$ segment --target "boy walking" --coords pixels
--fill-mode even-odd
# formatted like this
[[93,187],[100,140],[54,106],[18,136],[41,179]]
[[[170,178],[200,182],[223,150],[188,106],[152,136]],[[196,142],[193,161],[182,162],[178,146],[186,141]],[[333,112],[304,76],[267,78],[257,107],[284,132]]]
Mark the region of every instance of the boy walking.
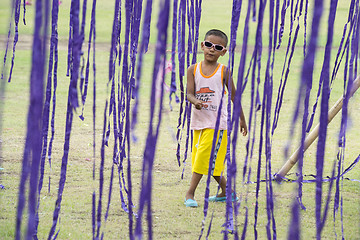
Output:
[[[225,66],[217,62],[218,58],[225,55],[228,39],[225,33],[216,29],[212,29],[206,33],[204,41],[200,44],[204,54],[204,60],[189,67],[187,73],[187,100],[193,104],[190,127],[193,132],[192,165],[192,176],[189,189],[186,193],[184,204],[188,207],[197,207],[198,205],[194,197],[196,189],[203,175],[207,175],[215,128],[216,121],[221,100],[223,97],[223,103],[221,111],[219,130],[216,143],[211,173],[214,178],[220,185],[221,191],[217,196],[210,197],[208,201],[219,202],[226,201],[226,180],[224,176],[220,177],[223,169],[227,146],[227,118],[226,95],[223,96],[224,84],[227,88],[231,87],[231,100],[234,101],[236,89],[230,74]],[[245,137],[247,133],[247,127],[244,115],[241,108],[240,125],[240,130]],[[235,200],[235,195],[231,197]]]

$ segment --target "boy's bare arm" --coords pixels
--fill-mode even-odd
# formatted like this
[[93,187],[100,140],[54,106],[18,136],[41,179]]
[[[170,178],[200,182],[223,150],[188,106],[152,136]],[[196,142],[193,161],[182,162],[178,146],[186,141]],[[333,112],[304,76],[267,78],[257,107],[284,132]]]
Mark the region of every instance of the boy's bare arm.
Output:
[[[236,88],[232,78],[231,75],[230,70],[229,72],[226,68],[225,79],[225,83],[228,89],[229,89],[229,83],[230,81],[231,91],[231,99],[234,104],[234,102],[236,94]],[[245,116],[242,108],[240,105],[240,132],[244,135],[242,136],[246,136],[248,131]]]
[[241,110],[240,108],[240,132],[244,135],[242,136],[246,136],[248,131],[246,122],[242,107],[240,105]]
[[190,103],[194,104],[196,109],[201,110],[203,105],[201,101],[195,97],[195,86],[194,73],[193,75],[194,69],[194,65],[192,65],[188,68],[187,73],[187,98]]

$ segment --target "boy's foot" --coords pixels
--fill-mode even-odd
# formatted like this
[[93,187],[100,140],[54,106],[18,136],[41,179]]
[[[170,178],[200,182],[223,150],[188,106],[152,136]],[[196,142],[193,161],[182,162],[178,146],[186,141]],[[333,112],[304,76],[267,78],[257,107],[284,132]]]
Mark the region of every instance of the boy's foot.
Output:
[[[226,196],[222,197],[212,196],[210,197],[209,198],[209,202],[225,202],[226,200]],[[232,192],[232,202],[238,201],[239,199],[234,192],[233,194]]]
[[184,203],[186,207],[198,207],[198,205],[196,201],[196,200],[191,199],[187,199],[187,201],[185,197],[185,202]]

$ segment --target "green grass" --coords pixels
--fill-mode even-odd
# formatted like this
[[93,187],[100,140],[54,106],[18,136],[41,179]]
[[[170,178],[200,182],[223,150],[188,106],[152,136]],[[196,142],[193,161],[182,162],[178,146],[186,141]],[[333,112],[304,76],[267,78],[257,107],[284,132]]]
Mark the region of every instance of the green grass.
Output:
[[[97,69],[96,168],[96,182],[92,177],[92,148],[92,94],[90,90],[85,108],[85,122],[74,117],[66,185],[64,191],[59,225],[60,231],[58,239],[91,239],[91,199],[94,189],[98,195],[98,184],[103,117],[105,102],[109,95],[108,80],[108,62],[113,14],[113,1],[98,1],[97,16],[97,50],[96,55]],[[205,193],[206,177],[203,178],[195,195],[201,208],[190,209],[184,208],[183,201],[192,174],[189,160],[185,167],[184,180],[180,179],[183,166],[178,167],[175,154],[177,143],[173,136],[176,132],[177,120],[179,112],[177,104],[173,102],[174,111],[169,111],[167,97],[164,102],[163,120],[156,153],[153,173],[152,208],[154,239],[196,239],[199,235],[203,217],[203,200]],[[17,199],[26,129],[26,120],[28,108],[31,49],[34,6],[27,7],[27,26],[19,25],[20,34],[12,82],[6,85],[6,93],[3,103],[2,156],[2,170],[0,182],[7,188],[0,191],[0,239],[14,239]],[[56,201],[64,138],[67,92],[69,79],[66,75],[67,42],[69,17],[70,0],[63,0],[60,10],[59,35],[60,40],[59,65],[56,118],[56,135],[53,149],[52,170],[46,162],[44,186],[41,194],[39,239],[46,239],[52,223],[52,215]],[[285,163],[284,146],[291,142],[291,152],[298,146],[300,128],[297,122],[295,136],[290,142],[289,136],[303,59],[302,52],[302,43],[303,33],[301,31],[292,65],[278,127],[272,140],[272,168],[274,173]],[[138,206],[141,181],[143,152],[148,129],[150,88],[154,54],[151,50],[145,57],[140,98],[139,122],[135,132],[139,139],[138,143],[132,143],[130,157],[132,164],[133,202]],[[237,149],[237,179],[238,193],[242,200],[237,221],[238,230],[243,231],[245,208],[249,209],[249,220],[247,239],[254,239],[253,226],[254,222],[255,184],[243,185],[241,176],[245,157],[245,146],[247,138],[240,137]],[[344,180],[342,187],[344,214],[344,231],[346,239],[358,239],[360,235],[360,183]],[[297,194],[296,183],[284,183],[280,185],[274,183],[274,192],[275,214],[278,239],[286,239],[291,217],[291,206]],[[102,221],[102,230],[105,234],[105,239],[128,239],[128,216],[121,208],[118,179],[115,174],[109,217],[106,222]],[[220,0],[205,0],[203,4],[200,31],[200,40],[209,28],[219,28],[229,32],[231,13],[231,1]],[[345,166],[349,165],[359,154],[358,138],[360,131],[357,121],[360,116],[359,106],[360,100],[359,94],[355,94],[349,105],[350,122],[345,151]],[[315,200],[315,184],[307,183],[303,185],[303,201],[307,209],[301,212],[301,229],[302,239],[312,239],[316,237]],[[332,166],[338,150],[337,141],[341,117],[337,116],[330,125],[328,129],[324,176],[331,175]],[[210,239],[222,238],[221,230],[225,219],[225,204],[210,204],[208,217],[205,223],[205,235],[212,214],[214,214]],[[331,64],[333,64],[347,15],[348,1],[341,1],[338,7]],[[289,22],[286,22],[283,45],[276,53],[276,60],[274,70],[274,108],[286,50]],[[265,182],[260,185],[258,224],[258,239],[266,239],[265,227],[267,223]],[[113,134],[109,146],[106,150],[105,177],[103,203],[104,214],[107,203],[111,167]],[[10,1],[0,1],[0,39],[6,40]],[[304,174],[316,174],[316,141],[305,154]],[[261,115],[258,111],[254,154],[251,160],[252,174],[251,180],[255,181],[258,158],[259,130]],[[322,235],[322,239],[335,239],[332,210],[333,202],[332,196],[330,210]],[[342,77],[340,73],[334,85],[330,101],[331,107],[342,94]],[[267,46],[267,21],[263,30],[262,77],[266,66]],[[327,7],[323,13],[322,26],[319,40],[322,47],[326,42]],[[320,47],[316,59],[314,82],[319,78],[324,49]],[[243,95],[245,115],[249,115],[251,88],[250,81]],[[151,44],[156,42],[157,5],[153,8]],[[252,22],[250,26],[251,37],[249,39],[248,62],[254,45],[254,38],[257,22]],[[238,48],[240,50],[246,6],[243,5],[238,33]],[[359,167],[357,166],[345,176],[356,180],[360,178]],[[335,222],[336,234],[341,234],[340,216],[338,212]],[[311,107],[316,97],[317,86],[315,82],[311,98]],[[325,200],[329,184],[323,183],[323,199]],[[236,57],[234,75],[237,76],[237,68],[240,56],[239,52]],[[211,186],[211,195],[215,194],[217,186],[212,179]],[[143,220],[143,231],[147,234],[146,215]],[[88,5],[87,23],[90,19],[90,3]],[[185,134],[181,142],[183,154],[185,142]],[[226,64],[228,59],[227,55],[219,61]],[[4,41],[2,44],[0,57],[4,54]],[[265,179],[265,170],[263,166],[261,179]],[[50,176],[51,178],[50,192],[47,191]],[[26,212],[23,227],[25,232]],[[196,59],[202,59],[201,52]],[[319,122],[317,113],[315,122]],[[290,172],[296,171],[296,165]],[[309,10],[309,20],[312,14]],[[76,115],[81,115],[79,109]],[[262,156],[264,166],[265,156]]]

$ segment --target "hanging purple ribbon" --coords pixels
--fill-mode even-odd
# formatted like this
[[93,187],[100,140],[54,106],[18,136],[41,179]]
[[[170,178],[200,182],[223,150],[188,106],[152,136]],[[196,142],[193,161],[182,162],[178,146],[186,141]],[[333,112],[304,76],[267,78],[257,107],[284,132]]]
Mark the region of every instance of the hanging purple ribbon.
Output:
[[[13,10],[15,14],[14,16],[15,28],[15,32],[12,51],[13,53],[12,57],[10,70],[9,75],[8,82],[11,82],[13,68],[14,66],[15,55],[15,51],[18,40],[18,25],[20,16],[21,0],[13,0]],[[4,62],[6,62],[6,55],[5,53]],[[25,13],[24,15],[24,20],[25,18]],[[10,29],[9,32],[10,34]],[[7,48],[6,51],[7,53]]]
[[[152,9],[152,0],[147,0],[146,8],[145,13],[142,32],[142,39],[140,47],[140,51],[139,55],[138,60],[136,75],[137,83],[134,89],[135,103],[132,112],[132,118],[131,129],[134,130],[137,123],[137,117],[139,102],[140,100],[138,95],[140,86],[141,84],[140,79],[141,81],[142,66],[143,60],[143,56],[147,50],[148,46],[148,40],[150,36],[150,25]],[[138,27],[140,30],[140,22],[138,22],[139,26]],[[133,65],[135,65],[135,62],[133,62]],[[135,69],[135,66],[132,67]],[[139,19],[141,16],[140,14]],[[137,34],[139,33],[134,33]]]
[[[342,38],[340,42],[338,50],[335,61],[334,67],[332,71],[331,80],[331,84],[330,82],[331,86],[333,82],[334,81],[343,58],[344,54],[349,46],[350,38],[352,31],[353,27],[355,26],[356,16],[353,16],[354,10],[354,6],[355,0],[352,0],[351,4],[349,9],[348,20],[344,27]],[[308,124],[307,132],[309,132],[312,126],[315,115],[315,114],[317,107],[318,100],[320,96],[321,90],[322,82],[320,82],[316,100],[314,105],[313,107],[313,111]],[[350,22],[350,29],[347,37],[346,38],[346,42],[345,39],[347,27]],[[341,50],[343,49],[343,53],[342,54],[340,58]],[[344,45],[344,41],[345,41],[345,45]],[[344,50],[342,47],[344,46]]]
[[[271,50],[275,50],[276,44],[276,38],[274,41],[272,37],[276,37],[276,31],[273,35],[274,29],[274,24],[277,24],[274,21],[274,11],[275,9],[274,2],[270,2],[269,32],[268,53],[268,57],[265,75],[264,89],[263,94],[263,108],[262,119],[266,118],[265,123],[265,143],[266,167],[266,179],[272,179],[271,156],[271,126],[270,122],[271,114],[273,86],[273,62],[275,53]],[[266,203],[267,215],[268,221],[266,226],[268,238],[276,239],[277,237],[275,217],[274,210],[274,197],[273,192],[272,181],[268,181],[266,184],[266,195],[267,199]],[[260,128],[263,129],[263,127]]]
[[53,223],[48,236],[48,239],[53,239],[55,231],[59,217],[61,206],[62,198],[66,180],[67,169],[68,159],[70,144],[70,137],[71,133],[73,116],[73,112],[78,105],[77,92],[77,83],[79,72],[79,67],[81,48],[81,41],[79,31],[79,0],[72,0],[71,7],[71,34],[73,37],[71,40],[72,43],[71,54],[72,63],[70,71],[71,75],[71,79],[69,85],[68,99],[66,119],[65,140],[61,167],[61,171],[59,183],[58,196],[56,201],[55,208],[53,215]]
[[179,103],[180,100],[176,94],[177,87],[176,84],[176,46],[177,32],[177,28],[178,14],[177,16],[178,10],[178,0],[174,0],[173,5],[173,13],[172,32],[172,41],[171,60],[172,69],[171,74],[171,82],[170,87],[169,102],[170,108],[172,111],[172,107],[171,103],[172,101],[172,97],[174,94],[176,103]]
[[[43,184],[44,173],[45,167],[45,161],[48,149],[48,135],[50,111],[50,107],[52,88],[52,79],[55,85],[57,75],[56,77],[57,67],[57,50],[58,36],[57,32],[58,14],[58,0],[53,0],[53,5],[51,17],[52,19],[52,23],[50,43],[50,51],[48,69],[47,83],[46,90],[46,94],[43,112],[42,121],[42,152],[40,164],[41,165],[40,170],[40,174],[38,186],[38,192],[37,207],[36,218],[35,235],[36,239],[39,221],[39,217],[38,213],[40,205],[40,197]],[[53,104],[53,111],[55,111],[55,107]],[[54,87],[54,96],[56,90]]]
[[177,130],[176,138],[178,143],[176,156],[177,156],[178,164],[180,167],[180,146],[181,134],[183,127],[181,130],[180,126],[182,125],[182,115],[184,111],[185,91],[183,80],[183,79],[185,72],[185,25],[186,21],[185,17],[186,11],[186,0],[180,0],[180,5],[178,11],[179,11],[178,16],[179,16],[178,27],[178,54],[179,70],[180,92],[180,106]]
[[[300,28],[300,22],[299,20],[302,13],[303,5],[303,0],[302,0],[300,4],[300,8],[298,17],[297,18],[298,23],[295,32],[294,38],[291,45],[292,35],[293,21],[291,21],[290,31],[288,43],[284,61],[282,73],[278,90],[278,96],[276,102],[276,106],[274,112],[274,117],[272,129],[272,136],[274,133],[275,129],[276,129],[280,114],[281,107],[282,105],[284,92],[289,74],[290,72],[290,68],[292,60],[294,54],[295,46],[297,42],[297,39]],[[287,62],[287,58],[288,56],[290,50],[290,55],[288,60]],[[291,47],[291,52],[290,49],[290,45]],[[285,72],[285,76],[284,78],[284,74]],[[293,14],[296,14],[296,10],[295,13]]]
[[30,80],[30,101],[27,124],[27,133],[25,145],[22,171],[19,189],[17,214],[16,225],[15,239],[21,239],[21,227],[23,211],[25,204],[25,188],[27,179],[29,178],[28,203],[28,222],[26,234],[26,238],[29,239],[33,237],[36,232],[36,215],[38,190],[39,172],[41,157],[42,138],[41,136],[42,116],[44,92],[44,79],[46,52],[47,29],[49,20],[48,18],[49,12],[49,1],[46,1],[44,6],[42,1],[36,1],[36,12],[35,25],[33,37],[32,66]]
[[[226,189],[226,194],[227,196],[232,196],[232,189],[236,194],[236,170],[237,168],[235,158],[236,160],[235,152],[234,148],[232,153],[233,155],[232,162],[230,159],[230,146],[232,129],[231,100],[232,96],[236,93],[231,92],[231,86],[229,89],[227,111],[228,111],[227,128],[228,130],[226,138],[228,139],[227,152],[225,159],[227,166],[227,177],[228,179]],[[242,1],[234,0],[232,10],[232,15],[230,31],[231,32],[230,39],[229,54],[228,73],[229,77],[233,77],[229,74],[233,72],[234,59],[236,44],[237,33],[241,11],[241,7]],[[228,197],[226,201],[225,228],[225,230],[223,230],[224,238],[227,239],[229,230],[236,236],[238,235],[237,227],[236,229],[237,224],[234,224],[233,209],[233,205],[231,197]],[[234,205],[235,219],[236,222],[238,204],[236,202]],[[234,141],[238,140],[237,139],[237,131],[234,135]],[[238,237],[234,238],[238,240]],[[218,189],[219,192],[219,186]],[[209,229],[210,232],[210,226]]]
[[[247,52],[247,48],[249,32],[249,24],[251,12],[251,5],[249,1],[244,26],[244,32],[242,42],[242,47],[239,66],[238,68],[237,85],[237,91],[235,97],[233,110],[232,123],[234,123],[234,134],[233,139],[231,143],[233,145],[233,149],[232,156],[234,162],[235,160],[235,147],[237,144],[237,138],[239,121],[240,115],[241,97],[244,90],[243,86],[244,80],[244,75]],[[242,234],[242,238],[245,238],[246,234],[247,227],[248,221],[245,221],[245,223]],[[244,179],[247,166],[247,159],[245,159],[244,167],[243,178]],[[248,220],[248,210],[245,213],[245,219]],[[247,157],[248,155],[248,144],[247,146]],[[249,123],[249,132],[251,127]]]
[[5,69],[7,60],[7,56],[9,48],[10,40],[12,25],[12,20],[14,12],[15,11],[11,11],[11,15],[9,19],[9,25],[7,38],[5,50],[3,64],[1,72],[1,80],[5,79],[4,78]]
[[[325,147],[327,131],[328,120],[329,98],[330,93],[329,78],[329,71],[331,51],[333,36],[334,26],[333,28],[337,6],[337,0],[332,0],[331,2],[328,23],[328,36],[327,43],[325,49],[325,54],[321,73],[319,86],[322,85],[322,95],[321,104],[320,123],[319,138],[317,147],[316,162],[316,172],[317,170],[316,179],[316,210],[317,232],[317,239],[321,238],[321,233],[323,228],[323,224],[321,220],[322,193],[322,184],[324,161]],[[328,201],[326,201],[326,205],[328,205]],[[326,211],[323,215],[326,216]]]
[[[155,94],[156,82],[157,76],[159,71],[164,71],[165,67],[166,54],[167,32],[169,16],[170,1],[166,0],[161,2],[160,3],[160,8],[157,26],[158,30],[158,42],[156,49],[152,80],[152,86],[150,106],[150,119],[148,133],[146,141],[146,146],[144,151],[143,170],[138,214],[135,231],[135,235],[138,239],[142,239],[142,219],[144,207],[147,206],[147,230],[149,239],[153,239],[152,226],[151,200],[152,178],[152,173],[155,154],[156,146],[161,122],[164,88],[163,84],[162,86],[158,112],[158,120],[157,125],[153,124],[155,112],[156,107]],[[153,125],[157,126],[154,130]]]

